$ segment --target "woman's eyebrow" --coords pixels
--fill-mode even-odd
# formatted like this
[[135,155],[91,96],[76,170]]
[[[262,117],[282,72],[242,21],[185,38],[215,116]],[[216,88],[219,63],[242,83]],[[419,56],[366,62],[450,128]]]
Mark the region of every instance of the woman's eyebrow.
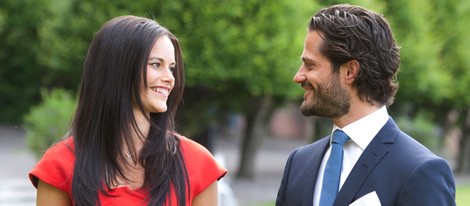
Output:
[[150,56],[149,61],[151,60],[155,60],[164,61],[164,59],[159,57],[151,57]]

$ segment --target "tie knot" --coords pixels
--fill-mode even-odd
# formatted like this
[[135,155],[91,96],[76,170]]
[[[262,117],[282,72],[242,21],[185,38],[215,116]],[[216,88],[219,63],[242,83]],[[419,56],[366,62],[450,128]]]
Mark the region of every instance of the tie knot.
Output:
[[342,130],[336,129],[333,134],[333,137],[332,142],[335,143],[342,145],[347,141],[349,140],[349,138]]

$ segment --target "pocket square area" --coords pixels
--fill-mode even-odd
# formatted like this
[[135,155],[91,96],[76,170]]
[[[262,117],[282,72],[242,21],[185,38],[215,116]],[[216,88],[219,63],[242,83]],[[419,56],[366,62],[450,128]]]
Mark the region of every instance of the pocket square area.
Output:
[[351,202],[350,206],[381,206],[380,200],[376,192],[374,191],[363,196],[352,203]]

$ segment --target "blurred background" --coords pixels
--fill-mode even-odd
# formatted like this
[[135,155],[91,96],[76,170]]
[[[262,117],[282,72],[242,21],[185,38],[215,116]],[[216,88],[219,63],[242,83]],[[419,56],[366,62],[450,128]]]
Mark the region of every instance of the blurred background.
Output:
[[358,0],[354,1],[286,0],[152,0],[0,0],[0,167],[0,205],[35,205],[35,190],[29,182],[27,174],[50,144],[60,139],[68,128],[74,111],[84,57],[95,32],[108,20],[119,15],[137,15],[155,19],[175,34],[181,40],[186,68],[186,86],[184,100],[177,117],[178,132],[205,145],[230,171],[221,184],[221,205],[265,206],[274,204],[284,165],[289,153],[298,146],[307,144],[328,134],[332,125],[328,119],[315,117],[304,118],[298,110],[303,90],[291,80],[300,65],[300,56],[309,18],[320,8],[337,3],[357,4],[384,14],[390,23],[401,50],[402,61],[398,77],[400,87],[394,104],[388,110],[403,130],[435,152],[449,161],[456,176],[458,205],[470,205],[470,94],[470,37],[470,1],[462,0]]

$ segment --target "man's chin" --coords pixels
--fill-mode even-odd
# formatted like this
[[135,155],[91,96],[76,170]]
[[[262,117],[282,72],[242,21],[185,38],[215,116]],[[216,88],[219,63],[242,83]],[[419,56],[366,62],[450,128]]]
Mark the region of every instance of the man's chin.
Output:
[[326,111],[316,107],[312,105],[306,104],[308,103],[303,102],[300,107],[300,110],[303,115],[307,117],[312,116],[329,117],[331,117],[331,114],[330,114]]
[[313,116],[314,114],[314,112],[311,105],[308,105],[305,101],[301,103],[300,109],[301,113],[305,116]]

